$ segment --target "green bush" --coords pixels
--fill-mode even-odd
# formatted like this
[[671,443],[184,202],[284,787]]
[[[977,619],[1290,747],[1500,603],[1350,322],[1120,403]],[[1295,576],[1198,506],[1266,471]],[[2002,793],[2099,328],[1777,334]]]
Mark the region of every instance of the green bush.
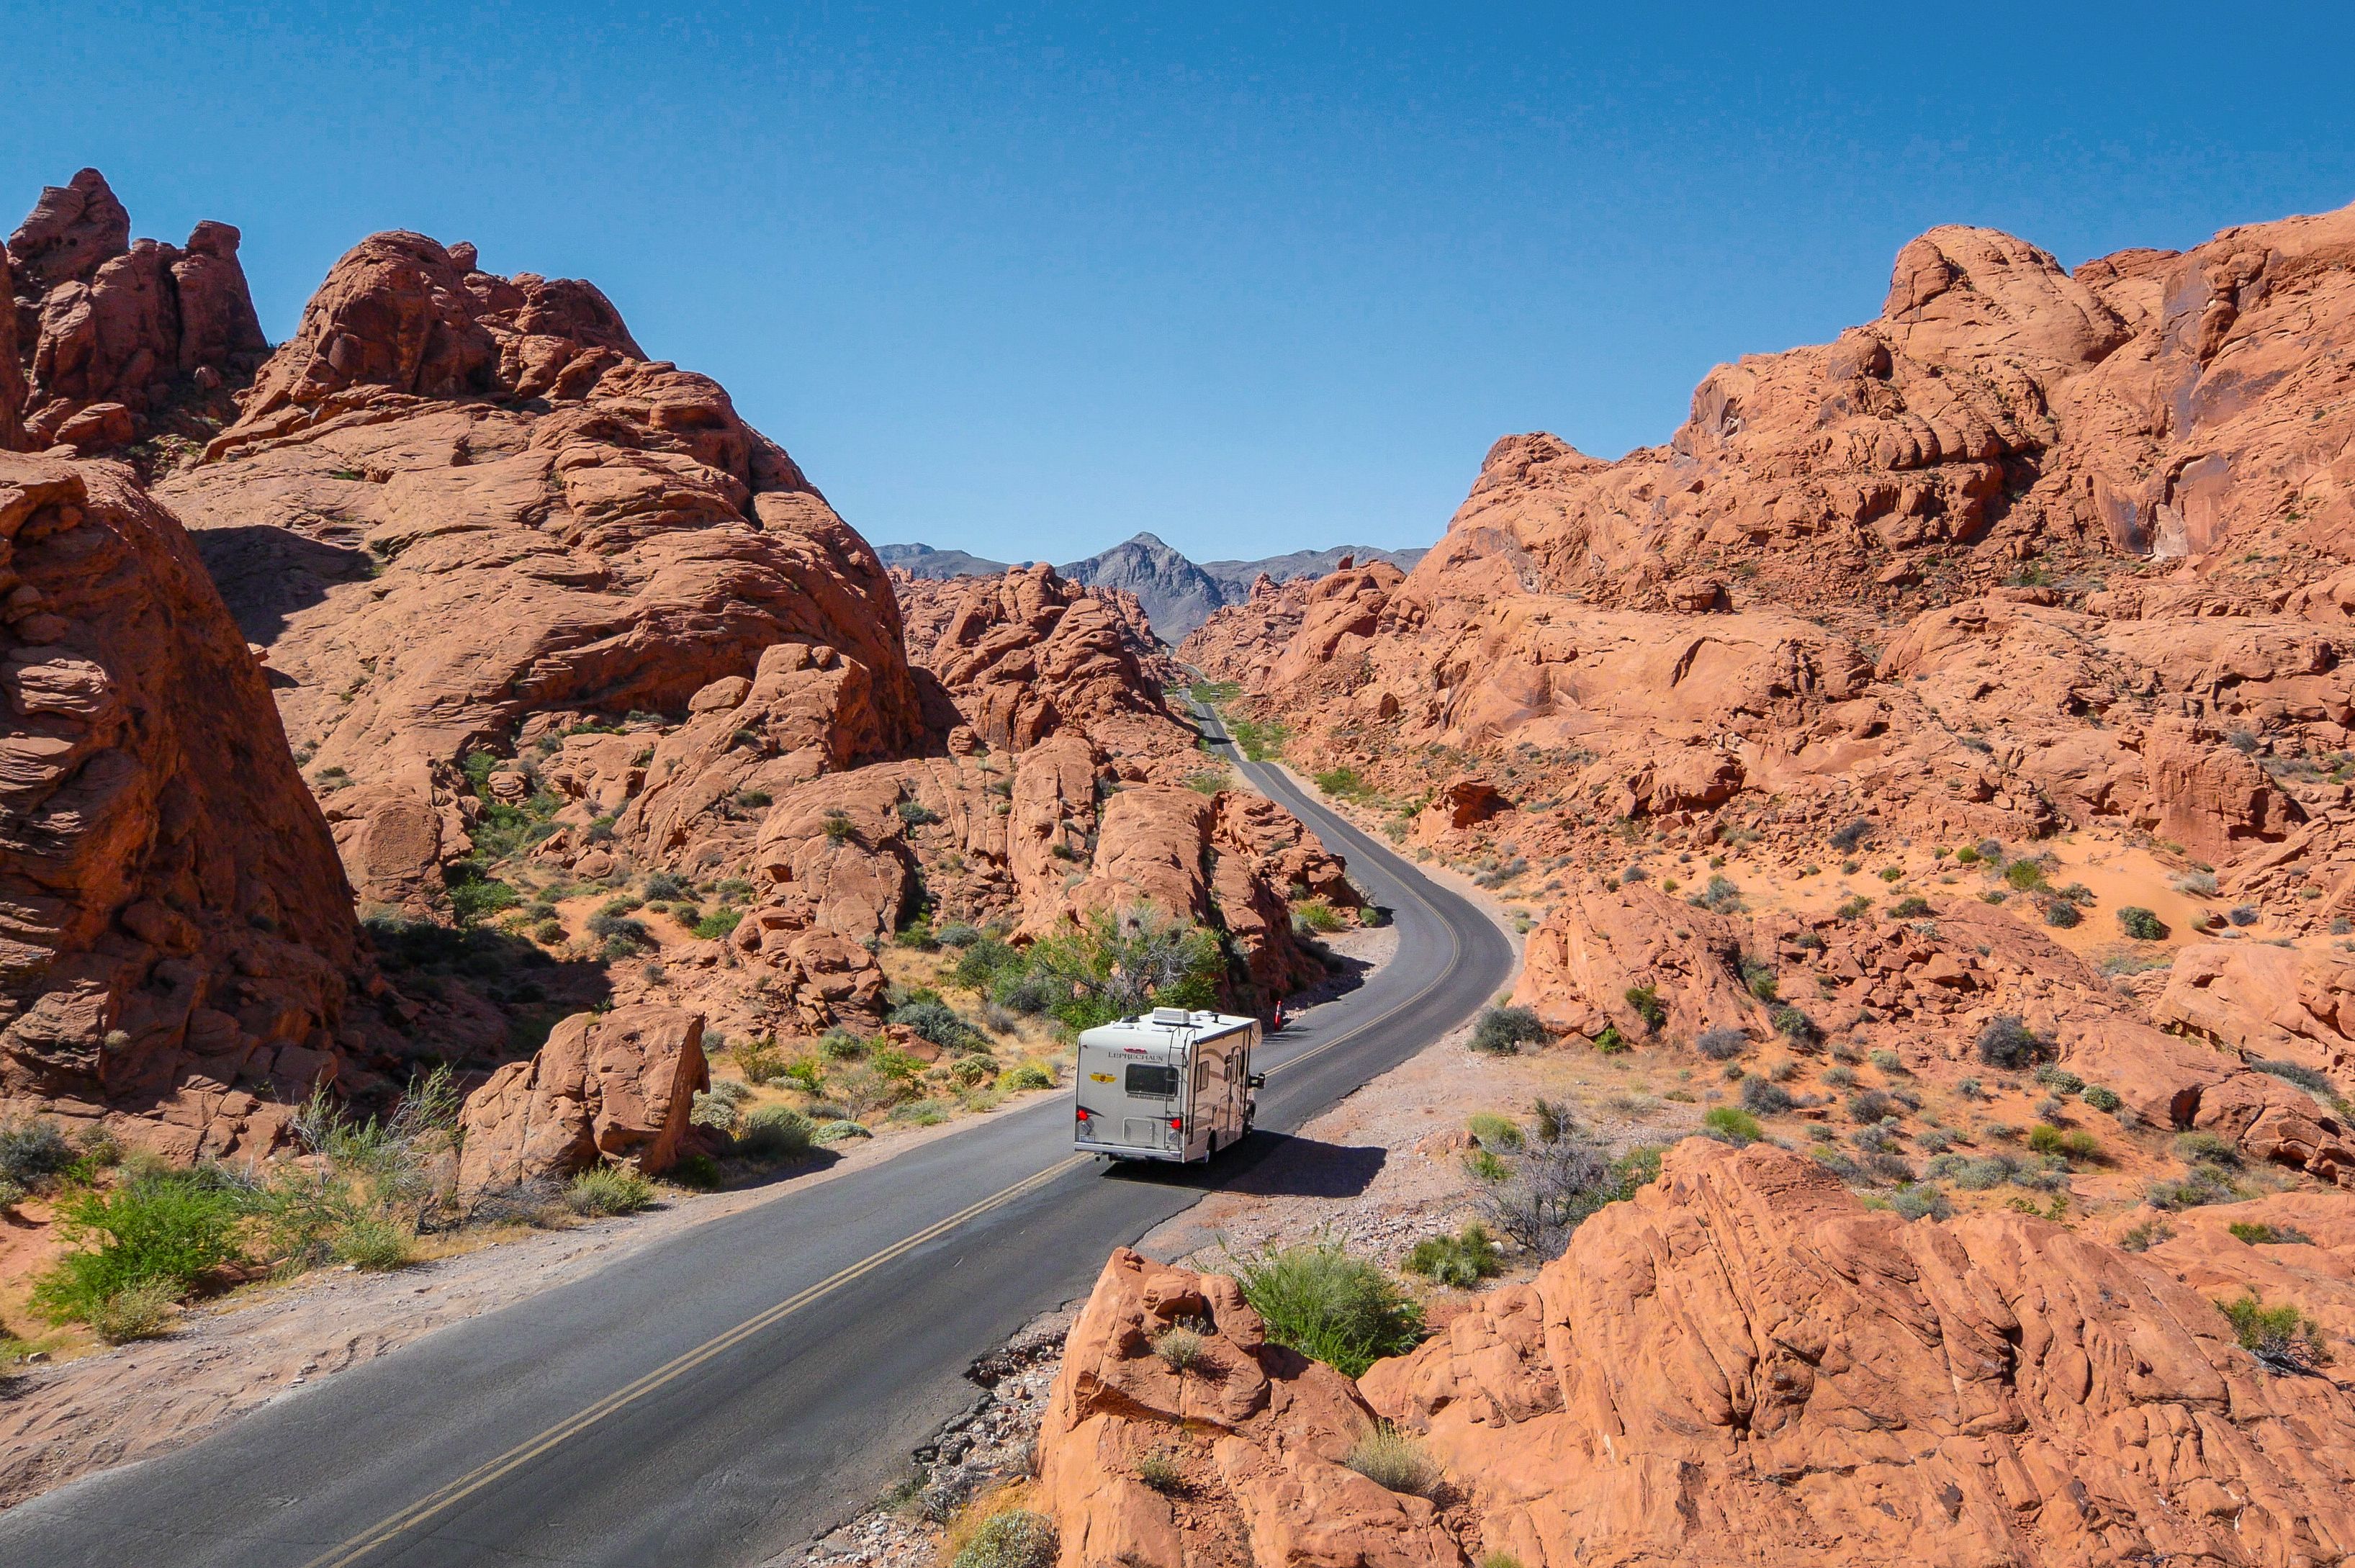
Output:
[[2124,906],[2115,912],[2123,933],[2129,938],[2140,941],[2159,941],[2169,936],[2169,929],[2153,911],[2138,906]]
[[94,1315],[112,1298],[133,1286],[155,1285],[176,1296],[185,1295],[201,1275],[241,1256],[238,1232],[247,1211],[244,1193],[213,1172],[154,1171],[127,1181],[106,1193],[84,1190],[64,1199],[57,1207],[58,1233],[74,1249],[37,1280],[31,1304],[54,1322],[96,1321]]
[[2044,1048],[2042,1040],[2028,1028],[2019,1015],[2003,1014],[1991,1019],[1977,1038],[1976,1048],[1981,1061],[1990,1066],[2015,1071],[2031,1066]]
[[2081,923],[2082,917],[2074,904],[2063,900],[2055,899],[2045,905],[2043,912],[2046,923],[2056,928],[2073,928]]
[[1945,1192],[1934,1185],[1916,1184],[1903,1188],[1889,1199],[1891,1209],[1911,1221],[1926,1218],[1943,1220],[1953,1217],[1952,1206]]
[[1804,1044],[1812,1042],[1819,1037],[1819,1031],[1812,1018],[1800,1008],[1790,1004],[1779,1004],[1770,1008],[1769,1019],[1777,1030],[1794,1042]]
[[1349,1377],[1360,1376],[1375,1360],[1405,1353],[1420,1341],[1423,1332],[1421,1311],[1375,1264],[1348,1256],[1337,1243],[1302,1243],[1241,1260],[1235,1275],[1246,1300],[1264,1321],[1270,1339],[1329,1365]]
[[2227,1169],[2214,1164],[2203,1163],[2193,1166],[2181,1179],[2156,1180],[2146,1190],[2146,1200],[2152,1207],[2166,1210],[2179,1210],[2234,1200],[2242,1196],[2240,1187]]
[[2046,880],[2042,867],[2032,859],[2021,859],[2013,861],[2004,869],[2004,880],[2012,889],[2026,891],[2042,887]]
[[1421,1442],[1388,1422],[1380,1423],[1359,1438],[1345,1456],[1342,1464],[1391,1492],[1427,1498],[1440,1485],[1441,1468]]
[[1741,1147],[1763,1136],[1763,1129],[1755,1118],[1747,1112],[1731,1106],[1717,1106],[1707,1111],[1701,1118],[1704,1135]]
[[2100,1155],[2100,1144],[2091,1134],[2081,1129],[2064,1129],[2047,1123],[2031,1128],[2028,1136],[2028,1146],[2032,1152],[2041,1155],[2059,1155],[2073,1161],[2086,1162],[2097,1159]]
[[942,819],[937,813],[917,801],[904,800],[897,804],[896,812],[904,827],[912,827],[939,823]]
[[2121,1108],[2123,1102],[2120,1096],[2113,1090],[2102,1085],[2090,1085],[2083,1092],[2082,1098],[2087,1105],[2097,1111],[2114,1114]]
[[781,1163],[807,1157],[814,1146],[816,1128],[808,1116],[789,1107],[772,1105],[758,1108],[746,1116],[735,1136],[736,1147],[754,1159]]
[[1470,1043],[1473,1050],[1499,1054],[1514,1054],[1523,1043],[1541,1043],[1549,1037],[1535,1010],[1527,1008],[1490,1006],[1480,1013]]
[[742,911],[733,908],[721,908],[697,919],[691,928],[693,934],[699,939],[711,940],[729,936],[740,924],[742,918]]
[[106,1343],[116,1344],[161,1338],[169,1333],[174,1322],[178,1293],[164,1282],[153,1281],[125,1287],[97,1305],[87,1318],[92,1329]]
[[1484,1226],[1473,1221],[1455,1234],[1423,1238],[1410,1252],[1405,1265],[1409,1271],[1441,1284],[1467,1289],[1501,1272],[1502,1264],[1496,1243]]
[[1793,1109],[1796,1101],[1787,1090],[1765,1078],[1745,1076],[1742,1083],[1741,1100],[1743,1110],[1760,1115],[1778,1115]]
[[577,1174],[567,1193],[567,1204],[577,1213],[590,1217],[629,1214],[651,1206],[655,1199],[654,1184],[634,1168],[624,1166],[600,1166]]
[[2173,1150],[2177,1157],[2188,1164],[2209,1163],[2226,1167],[2236,1166],[2240,1160],[2239,1149],[2232,1140],[2208,1130],[2191,1130],[2179,1134],[2174,1140]]
[[1038,1061],[1031,1061],[1021,1062],[1005,1073],[998,1081],[1001,1087],[1014,1091],[1053,1088],[1058,1081],[1052,1069]]
[[1889,912],[1892,919],[1914,919],[1929,916],[1934,912],[1927,901],[1919,895],[1909,895],[1893,905]]
[[0,1179],[28,1191],[37,1189],[51,1178],[66,1171],[78,1158],[74,1147],[56,1123],[43,1117],[0,1123]]
[[2297,1373],[2308,1373],[2330,1360],[2319,1325],[2304,1315],[2295,1305],[2286,1303],[2268,1309],[2253,1291],[2236,1301],[2215,1303],[2232,1328],[2237,1343],[2272,1371]]
[[1480,1147],[1495,1150],[1508,1150],[1520,1147],[1525,1140],[1519,1125],[1497,1113],[1483,1112],[1473,1115],[1467,1121],[1467,1129]]
[[1656,986],[1629,987],[1624,993],[1625,1000],[1643,1020],[1648,1032],[1657,1033],[1666,1023],[1668,1016],[1667,1007],[1660,1001]]
[[893,1009],[889,1020],[912,1029],[919,1037],[945,1050],[966,1051],[986,1047],[986,1037],[955,1012],[949,1005],[935,997],[912,1001]]
[[1320,791],[1329,795],[1344,798],[1353,798],[1366,792],[1366,784],[1354,769],[1340,767],[1313,773],[1314,781]]
[[1156,1451],[1144,1456],[1135,1463],[1135,1473],[1139,1482],[1156,1492],[1172,1496],[1182,1494],[1186,1488],[1182,1470],[1176,1459],[1167,1454]]
[[360,1214],[343,1226],[332,1243],[334,1257],[366,1272],[381,1272],[400,1268],[412,1260],[415,1249],[415,1233],[406,1226],[382,1214]]
[[1844,922],[1852,922],[1860,918],[1870,910],[1871,901],[1869,897],[1859,894],[1849,898],[1838,906],[1834,912],[1836,919]]
[[1742,1054],[1749,1048],[1750,1042],[1747,1034],[1742,1029],[1721,1028],[1706,1030],[1695,1040],[1695,1048],[1700,1053],[1712,1061],[1729,1061]]
[[953,1559],[952,1568],[1051,1568],[1060,1549],[1060,1539],[1054,1522],[1043,1513],[1017,1509],[1001,1512],[986,1520]]
[[2228,1232],[2237,1239],[2250,1245],[2286,1244],[2313,1244],[2312,1237],[2294,1226],[2276,1226],[2260,1221],[2234,1221],[2228,1224]]
[[[1045,937],[1031,944],[1022,976],[1003,976],[993,987],[993,998],[1017,1011],[1049,1012],[1070,1029],[1082,1029],[1161,1006],[1203,1008],[1214,1006],[1226,962],[1216,934],[1183,920],[1169,918],[1146,902],[1116,912],[1100,912],[1079,930]],[[1006,982],[1018,978],[1032,989],[1018,995]]]

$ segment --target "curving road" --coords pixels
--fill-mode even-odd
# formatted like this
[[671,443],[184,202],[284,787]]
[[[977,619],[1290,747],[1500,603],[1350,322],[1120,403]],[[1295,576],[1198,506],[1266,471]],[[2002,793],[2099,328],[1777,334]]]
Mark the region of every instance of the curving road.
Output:
[[433,1333],[385,1358],[279,1400],[184,1452],[86,1478],[0,1515],[0,1562],[19,1568],[468,1568],[494,1564],[753,1564],[843,1522],[904,1471],[906,1454],[972,1398],[961,1371],[1036,1314],[1085,1292],[1111,1246],[1126,1243],[1265,1160],[1293,1129],[1469,1016],[1497,988],[1511,965],[1508,940],[1476,910],[1307,797],[1284,773],[1243,761],[1231,760],[1346,855],[1358,884],[1398,922],[1398,957],[1348,997],[1316,1008],[1262,1051],[1261,1132],[1205,1168],[1128,1174],[1071,1157],[1067,1093],[993,1115],[889,1161],[682,1232],[584,1280]]

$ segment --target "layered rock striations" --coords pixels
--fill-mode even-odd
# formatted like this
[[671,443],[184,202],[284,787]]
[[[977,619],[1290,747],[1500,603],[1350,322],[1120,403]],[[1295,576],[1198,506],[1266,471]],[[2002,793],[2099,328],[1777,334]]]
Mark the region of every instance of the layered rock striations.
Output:
[[372,1049],[350,1004],[358,951],[351,899],[325,823],[293,763],[263,677],[183,531],[118,464],[0,457],[0,570],[5,572],[6,813],[0,870],[8,895],[0,946],[0,1104],[39,1106],[84,1121],[112,1116],[132,1140],[182,1157],[270,1148],[295,1104]]

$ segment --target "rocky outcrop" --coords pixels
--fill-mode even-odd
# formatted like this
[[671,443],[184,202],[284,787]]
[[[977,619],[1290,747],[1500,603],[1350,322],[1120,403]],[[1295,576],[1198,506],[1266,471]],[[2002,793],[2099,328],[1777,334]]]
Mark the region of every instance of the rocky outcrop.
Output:
[[[110,1119],[126,1138],[179,1157],[266,1152],[313,1085],[336,1080],[360,1040],[346,1008],[357,938],[348,891],[325,824],[293,765],[263,677],[182,530],[118,465],[0,457],[0,552],[7,624],[0,676],[9,704],[5,770],[8,808],[0,850],[7,914],[0,942],[0,1107],[37,1106],[73,1120]],[[74,255],[69,228],[43,258],[60,267]]]
[[[1230,1278],[1160,1265],[1125,1249],[1114,1253],[1070,1336],[1039,1436],[1040,1505],[1058,1520],[1063,1568],[1115,1563],[1167,1568],[1203,1560],[1384,1568],[1464,1562],[1460,1541],[1428,1499],[1392,1493],[1340,1463],[1375,1419],[1342,1375],[1267,1340],[1265,1327]],[[1156,1456],[1175,1465],[1186,1483],[1182,1501],[1137,1479],[1140,1463]],[[1178,1330],[1201,1337],[1199,1359],[1176,1371],[1156,1350],[1164,1336]]]
[[[2339,1560],[2355,1545],[2355,1401],[2344,1379],[2275,1374],[2238,1347],[2213,1301],[2278,1265],[2216,1269],[2210,1229],[2137,1256],[2040,1219],[2005,1211],[1914,1223],[1862,1207],[1813,1161],[1772,1148],[1686,1140],[1667,1153],[1660,1179],[1588,1220],[1534,1282],[1490,1290],[1407,1357],[1376,1363],[1355,1387],[1324,1369],[1271,1370],[1260,1324],[1228,1283],[1114,1255],[1078,1326],[1041,1434],[1041,1492],[1063,1529],[1064,1563],[1178,1564],[1220,1550],[1217,1532],[1246,1520],[1256,1562],[1449,1564],[1503,1555],[1527,1564],[1954,1563],[2070,1564],[2180,1559],[2273,1568]],[[1383,1490],[1331,1463],[1378,1416],[1420,1440],[1444,1471],[1446,1510]],[[2343,1235],[2323,1228],[2313,1250],[2329,1254],[2286,1295],[2339,1322],[2352,1309]],[[1167,1325],[1197,1317],[1217,1325],[1214,1355],[1231,1378],[1177,1378],[1153,1352]],[[1149,1452],[1175,1454],[1191,1489],[1181,1511],[1128,1478]]]
[[239,229],[209,219],[197,224],[184,247],[131,238],[130,216],[97,169],[83,169],[67,186],[48,187],[6,244],[15,296],[9,332],[0,342],[0,428],[9,427],[12,409],[20,410],[28,444],[84,453],[123,446],[160,432],[186,436],[204,428],[201,416],[221,411],[228,389],[248,380],[267,349],[238,256]]
[[668,1007],[638,1006],[570,1016],[559,1023],[531,1059],[505,1065],[465,1100],[462,1115],[460,1186],[469,1192],[570,1176],[602,1160],[625,1161],[652,1175],[672,1165],[687,1131],[694,1093],[709,1086],[701,1017]]
[[[469,804],[456,765],[470,750],[510,752],[588,720],[638,711],[685,720],[700,694],[744,682],[776,716],[746,748],[770,772],[800,777],[908,751],[922,731],[922,708],[902,651],[897,609],[880,564],[779,448],[744,424],[710,380],[645,358],[608,302],[589,283],[481,272],[471,248],[389,233],[367,240],[340,261],[200,466],[166,485],[250,635],[266,647],[291,737],[329,790],[327,812],[360,898],[424,912],[436,906],[445,864],[469,851]],[[666,832],[691,812],[675,802]]]

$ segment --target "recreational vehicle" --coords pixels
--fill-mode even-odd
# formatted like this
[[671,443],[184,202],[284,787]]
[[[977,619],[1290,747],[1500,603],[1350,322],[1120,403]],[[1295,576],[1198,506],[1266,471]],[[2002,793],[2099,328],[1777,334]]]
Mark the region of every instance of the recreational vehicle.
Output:
[[1158,1007],[1148,1013],[1086,1030],[1079,1038],[1076,1083],[1075,1148],[1113,1158],[1185,1162],[1201,1160],[1242,1138],[1252,1127],[1253,1093],[1264,1080],[1252,1072],[1252,1057],[1262,1033],[1256,1019]]

